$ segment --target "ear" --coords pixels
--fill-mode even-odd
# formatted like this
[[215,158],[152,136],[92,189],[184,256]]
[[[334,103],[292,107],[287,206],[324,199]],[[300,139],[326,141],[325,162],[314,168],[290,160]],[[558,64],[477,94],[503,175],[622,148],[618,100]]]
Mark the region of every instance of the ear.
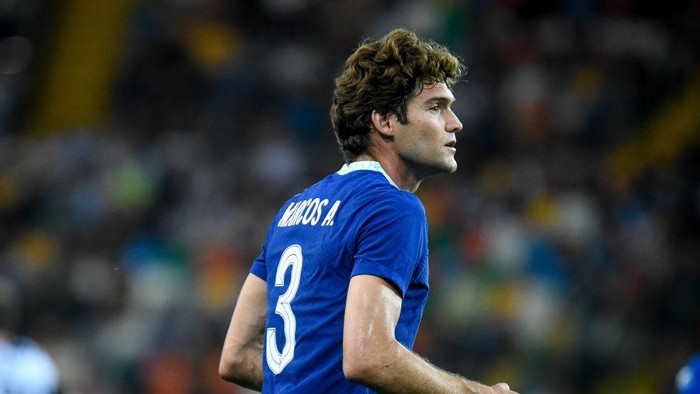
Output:
[[386,115],[381,114],[374,110],[371,115],[371,121],[373,126],[379,133],[383,137],[389,137],[394,135],[393,125],[394,120],[392,116]]

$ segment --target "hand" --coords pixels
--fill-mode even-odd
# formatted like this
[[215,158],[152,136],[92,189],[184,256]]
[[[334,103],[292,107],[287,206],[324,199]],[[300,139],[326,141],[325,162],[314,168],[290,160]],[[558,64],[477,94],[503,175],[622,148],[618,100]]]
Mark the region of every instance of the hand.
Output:
[[517,392],[510,390],[509,385],[505,383],[499,383],[491,387],[494,393],[497,394],[517,394]]

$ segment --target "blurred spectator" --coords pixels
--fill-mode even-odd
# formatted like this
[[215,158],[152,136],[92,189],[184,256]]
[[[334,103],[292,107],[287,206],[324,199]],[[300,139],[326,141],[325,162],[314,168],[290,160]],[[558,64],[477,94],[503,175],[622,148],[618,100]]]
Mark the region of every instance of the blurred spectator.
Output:
[[695,354],[689,358],[679,372],[676,378],[676,382],[677,394],[696,394],[700,393],[700,354]]
[[59,393],[59,381],[57,371],[49,354],[39,345],[31,339],[18,333],[18,328],[21,312],[21,297],[13,283],[0,276],[0,392],[8,394],[48,394]]

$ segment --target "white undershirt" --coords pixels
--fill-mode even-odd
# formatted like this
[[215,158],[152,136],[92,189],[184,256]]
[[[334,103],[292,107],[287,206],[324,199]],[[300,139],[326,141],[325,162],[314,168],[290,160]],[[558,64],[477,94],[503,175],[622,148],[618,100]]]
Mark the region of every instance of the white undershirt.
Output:
[[354,171],[362,170],[366,170],[380,172],[388,180],[390,184],[397,188],[399,187],[395,183],[384,170],[378,162],[374,161],[358,161],[343,165],[337,173],[340,175],[344,175]]

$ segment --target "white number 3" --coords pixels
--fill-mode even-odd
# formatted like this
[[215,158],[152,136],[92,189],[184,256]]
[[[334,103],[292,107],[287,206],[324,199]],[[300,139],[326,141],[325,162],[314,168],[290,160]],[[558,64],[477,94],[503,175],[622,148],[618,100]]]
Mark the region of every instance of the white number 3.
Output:
[[288,289],[283,294],[279,296],[275,309],[275,313],[283,318],[285,345],[280,353],[275,334],[276,328],[267,328],[266,359],[269,368],[275,374],[280,374],[294,357],[296,325],[296,319],[290,305],[295,296],[299,286],[303,259],[301,245],[295,244],[286,248],[281,257],[276,271],[275,286],[280,287],[284,286],[284,280],[287,269],[291,266],[291,275]]

